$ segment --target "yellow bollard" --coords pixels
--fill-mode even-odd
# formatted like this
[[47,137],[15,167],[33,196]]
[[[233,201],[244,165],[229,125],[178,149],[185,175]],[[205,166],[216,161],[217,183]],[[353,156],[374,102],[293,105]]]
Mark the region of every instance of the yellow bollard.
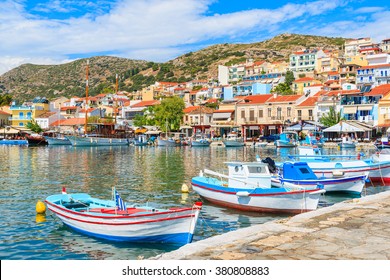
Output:
[[183,183],[181,188],[181,192],[184,193],[188,193],[189,191],[189,187],[184,183]]

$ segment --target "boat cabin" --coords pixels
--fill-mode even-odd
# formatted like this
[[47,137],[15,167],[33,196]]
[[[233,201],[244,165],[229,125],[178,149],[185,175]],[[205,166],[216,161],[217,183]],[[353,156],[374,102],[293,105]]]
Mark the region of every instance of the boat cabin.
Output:
[[260,186],[263,188],[271,188],[271,175],[268,168],[268,164],[260,162],[227,162],[228,169],[229,173],[229,186],[235,186],[238,188],[244,188]]
[[280,140],[288,142],[297,142],[299,140],[299,136],[297,132],[293,131],[286,131],[280,134]]
[[287,179],[296,180],[313,180],[317,179],[317,177],[310,167],[308,165],[306,162],[293,162],[295,163],[290,162],[286,162],[283,166],[283,178]]

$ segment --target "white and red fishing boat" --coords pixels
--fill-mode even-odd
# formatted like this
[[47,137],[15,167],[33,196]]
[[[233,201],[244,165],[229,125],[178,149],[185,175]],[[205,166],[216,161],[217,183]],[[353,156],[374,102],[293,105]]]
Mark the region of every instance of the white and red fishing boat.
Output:
[[182,244],[191,243],[196,225],[202,205],[200,201],[196,203],[191,207],[166,209],[159,209],[146,206],[142,207],[138,207],[127,205],[123,201],[118,194],[114,190],[115,198],[111,200],[103,200],[98,198],[94,198],[85,193],[80,193],[68,194],[65,192],[47,197],[45,202],[47,203],[49,209],[66,225],[76,231],[90,236],[114,241],[137,242],[144,242]]
[[226,207],[233,208],[245,211],[287,213],[298,213],[310,211],[317,209],[320,195],[326,191],[317,185],[312,188],[296,186],[286,187],[273,187],[271,184],[271,175],[267,164],[259,162],[231,162],[227,163],[229,173],[226,175],[206,169],[199,174],[199,176],[192,178],[192,189],[205,199],[213,203]]

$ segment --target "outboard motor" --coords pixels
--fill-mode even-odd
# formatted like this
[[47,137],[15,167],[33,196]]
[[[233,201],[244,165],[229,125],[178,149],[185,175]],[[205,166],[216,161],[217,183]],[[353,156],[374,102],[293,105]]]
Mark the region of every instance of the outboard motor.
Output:
[[276,167],[275,162],[272,158],[268,157],[264,159],[263,158],[262,162],[268,164],[269,171],[272,173],[275,173],[276,171]]

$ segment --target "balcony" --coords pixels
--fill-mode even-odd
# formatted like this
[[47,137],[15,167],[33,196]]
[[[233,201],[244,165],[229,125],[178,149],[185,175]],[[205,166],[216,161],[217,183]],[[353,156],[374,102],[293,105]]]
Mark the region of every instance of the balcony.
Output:
[[28,121],[32,120],[32,117],[22,117],[16,116],[14,117],[9,117],[8,120],[11,121],[15,120],[15,121],[17,120]]

